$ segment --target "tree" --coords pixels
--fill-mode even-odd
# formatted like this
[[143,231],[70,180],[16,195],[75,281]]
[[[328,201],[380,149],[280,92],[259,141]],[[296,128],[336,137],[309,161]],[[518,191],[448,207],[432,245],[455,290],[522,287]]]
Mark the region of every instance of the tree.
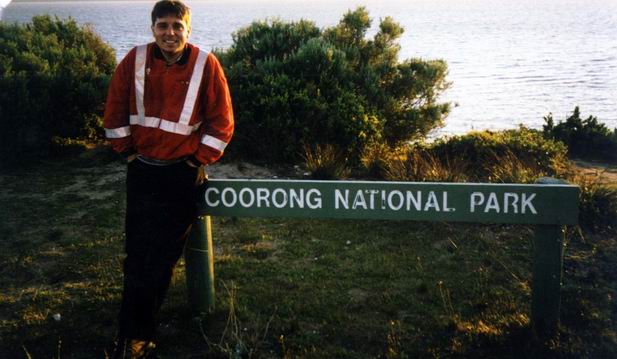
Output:
[[313,22],[305,20],[287,23],[278,20],[256,22],[234,34],[232,47],[218,54],[225,67],[233,98],[237,125],[233,148],[242,155],[261,159],[281,162],[297,160],[306,145],[335,145],[346,152],[351,159],[355,159],[369,142],[384,141],[391,145],[424,137],[433,129],[441,125],[449,110],[449,104],[436,102],[440,93],[448,87],[446,80],[447,64],[440,60],[425,61],[416,58],[398,62],[400,46],[396,43],[405,30],[390,17],[381,20],[379,30],[372,40],[365,37],[372,22],[365,8],[361,7],[345,14],[337,26],[320,30]]
[[573,157],[579,157],[585,159],[590,159],[610,161],[617,161],[617,128],[612,131],[603,124],[598,121],[597,117],[591,116],[585,119],[581,118],[579,106],[577,106],[572,113],[566,120],[555,125],[552,113],[544,117],[545,123],[543,130],[544,137],[557,140],[566,144],[568,148],[568,154]]
[[0,128],[0,164],[7,164],[26,158],[47,156],[53,137],[72,138],[95,138],[101,136],[100,116],[102,112],[108,83],[115,66],[115,55],[113,49],[88,27],[78,25],[72,18],[65,21],[47,16],[37,16],[32,19],[32,23],[23,25],[0,23]]

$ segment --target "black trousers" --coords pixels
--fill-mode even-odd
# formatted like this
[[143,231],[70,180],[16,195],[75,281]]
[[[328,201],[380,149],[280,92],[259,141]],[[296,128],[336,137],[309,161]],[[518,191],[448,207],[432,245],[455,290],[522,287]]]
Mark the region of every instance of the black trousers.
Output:
[[124,286],[119,321],[119,337],[131,339],[153,340],[158,322],[158,314],[169,287],[174,267],[181,255],[187,238],[196,215],[196,206],[195,199],[198,170],[183,162],[166,166],[156,166],[147,164],[136,159],[128,165],[127,183],[126,239],[125,246],[126,256],[123,267],[124,275]]

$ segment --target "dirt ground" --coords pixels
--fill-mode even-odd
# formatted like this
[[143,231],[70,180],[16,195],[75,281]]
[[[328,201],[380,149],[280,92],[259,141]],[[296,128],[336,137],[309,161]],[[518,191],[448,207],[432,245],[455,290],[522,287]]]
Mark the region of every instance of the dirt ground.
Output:
[[576,171],[580,171],[584,175],[593,178],[597,176],[598,183],[613,184],[617,184],[617,165],[613,165],[602,163],[585,161],[581,160],[574,160],[573,162]]

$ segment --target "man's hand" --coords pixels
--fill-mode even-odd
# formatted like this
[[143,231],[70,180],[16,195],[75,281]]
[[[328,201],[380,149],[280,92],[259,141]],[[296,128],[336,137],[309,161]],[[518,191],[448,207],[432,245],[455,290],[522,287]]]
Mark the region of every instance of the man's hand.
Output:
[[133,154],[127,157],[127,163],[131,163],[133,161],[137,158],[137,154],[135,154],[137,153]]

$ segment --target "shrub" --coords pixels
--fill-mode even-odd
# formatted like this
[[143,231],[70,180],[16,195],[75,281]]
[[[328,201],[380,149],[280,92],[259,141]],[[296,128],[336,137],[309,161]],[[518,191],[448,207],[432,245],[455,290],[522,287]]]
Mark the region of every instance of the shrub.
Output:
[[367,143],[384,141],[390,145],[425,136],[432,129],[440,125],[449,109],[448,104],[437,103],[437,96],[449,85],[445,80],[447,65],[442,61],[425,61],[417,59],[398,61],[399,46],[396,42],[403,32],[402,28],[389,17],[382,20],[377,33],[372,40],[364,38],[371,22],[365,9],[359,8],[346,14],[337,26],[321,30],[309,21],[285,23],[280,21],[256,22],[234,34],[232,47],[218,54],[225,68],[233,97],[237,129],[232,150],[257,159],[291,163],[301,157],[303,144],[319,145],[336,144],[355,164]]
[[383,143],[371,143],[364,147],[360,157],[361,169],[363,172],[363,176],[373,179],[384,179],[386,176],[391,162],[399,156],[404,155],[400,149],[403,148],[393,148]]
[[564,142],[568,147],[568,154],[573,157],[579,157],[585,159],[591,159],[613,161],[617,161],[617,128],[611,132],[605,125],[599,122],[595,116],[589,116],[586,120],[581,119],[579,107],[575,107],[573,113],[566,120],[555,125],[552,114],[544,116],[545,124],[543,128],[544,137]]
[[451,162],[446,159],[442,161],[429,150],[418,148],[411,148],[405,156],[397,157],[390,160],[385,175],[385,179],[396,181],[435,182],[467,182],[467,177],[465,168],[467,164],[463,162]]
[[336,149],[336,147],[332,145],[318,145],[313,147],[307,146],[304,147],[304,160],[305,166],[311,175],[311,178],[321,180],[333,180],[346,178],[349,175],[350,171],[346,164],[347,160],[342,152]]
[[468,164],[468,174],[471,181],[502,181],[496,178],[491,179],[492,168],[504,165],[504,160],[516,160],[520,164],[510,163],[514,168],[532,168],[535,173],[550,176],[563,176],[567,167],[567,149],[563,143],[544,138],[540,132],[522,126],[518,129],[495,132],[489,131],[472,132],[465,135],[439,140],[430,145],[430,151],[443,161],[463,162]]
[[[363,158],[363,163],[367,173],[383,173],[382,178],[390,180],[413,181],[482,182],[515,183],[532,183],[538,178],[544,176],[564,177],[568,175],[569,165],[566,156],[566,146],[562,143],[544,139],[540,132],[521,127],[519,129],[496,132],[486,131],[472,132],[465,135],[439,139],[432,143],[422,143],[410,144],[388,152],[381,147],[379,151],[370,149]],[[370,166],[377,167],[381,171],[371,170]]]
[[115,66],[115,52],[88,27],[80,26],[72,19],[65,21],[47,16],[37,16],[32,19],[32,23],[24,25],[0,23],[0,128],[0,165],[7,164],[29,157],[48,156],[53,137],[87,139],[101,137],[101,122],[99,116],[102,112],[108,83]]
[[516,156],[511,150],[506,150],[503,155],[494,154],[490,161],[484,164],[484,171],[488,176],[484,179],[478,179],[480,180],[495,183],[533,183],[539,178],[547,175],[547,171],[539,166],[537,162],[523,161]]
[[583,176],[574,178],[573,181],[579,185],[581,191],[580,196],[580,212],[579,216],[581,226],[586,229],[596,233],[617,231],[617,188],[598,182],[598,178],[587,177]]

